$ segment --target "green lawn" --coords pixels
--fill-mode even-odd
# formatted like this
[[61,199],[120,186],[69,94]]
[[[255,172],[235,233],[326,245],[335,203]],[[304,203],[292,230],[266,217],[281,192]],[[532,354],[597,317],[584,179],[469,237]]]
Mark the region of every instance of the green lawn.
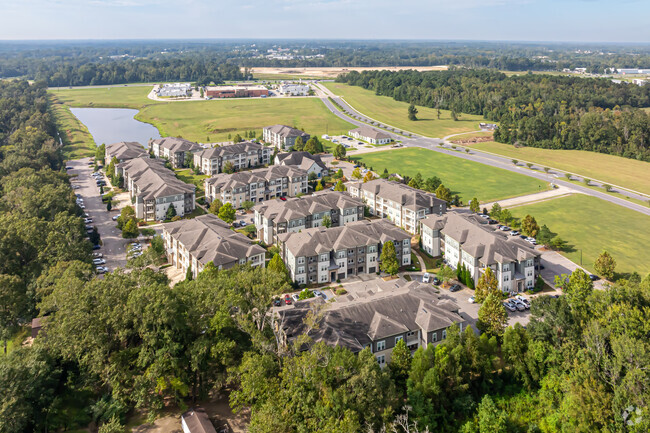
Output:
[[153,86],[145,86],[100,87],[62,88],[52,88],[48,91],[53,94],[63,103],[71,107],[93,107],[116,108],[130,108],[139,109],[146,105],[161,104],[167,103],[165,102],[154,101],[146,98]]
[[189,184],[193,184],[197,187],[196,196],[198,198],[204,196],[204,180],[210,176],[199,174],[195,174],[192,169],[187,169],[176,169],[175,173],[178,178],[184,182]]
[[81,123],[71,112],[69,108],[58,101],[56,97],[51,96],[50,101],[50,112],[53,117],[64,144],[63,153],[65,159],[74,159],[94,156],[96,145],[86,126]]
[[351,157],[354,159],[362,161],[376,172],[382,173],[385,167],[391,173],[413,176],[419,172],[426,178],[438,175],[444,185],[451,189],[453,194],[459,194],[464,203],[476,197],[483,203],[537,192],[549,188],[548,184],[527,176],[455,157],[430,150],[418,148],[403,148],[388,151],[376,152]]
[[333,135],[347,133],[353,126],[332,114],[318,98],[270,99],[242,99],[168,103],[147,106],[135,117],[139,120],[150,123],[157,127],[163,136],[181,136],[186,139],[198,141],[226,141],[228,135],[253,130],[260,134],[263,127],[276,124],[284,124],[302,129],[311,134],[320,136],[327,133]]
[[405,102],[396,101],[391,97],[375,95],[372,91],[356,86],[350,86],[346,84],[330,82],[321,83],[336,95],[344,97],[346,102],[352,107],[361,113],[381,122],[407,131],[411,131],[425,136],[441,138],[453,134],[479,130],[478,123],[484,121],[481,116],[461,114],[457,122],[452,119],[449,111],[441,109],[441,118],[437,119],[437,113],[435,109],[418,106],[418,121],[408,121],[407,116],[407,111],[409,104]]
[[643,275],[650,272],[650,230],[650,217],[591,196],[577,194],[510,209],[515,217],[522,217],[529,214],[535,217],[539,225],[546,224],[552,232],[556,233],[572,247],[569,252],[563,254],[579,265],[581,252],[583,266],[593,272],[593,264],[598,255],[605,249],[617,260],[617,272],[627,273],[636,271]]
[[[650,163],[642,161],[589,151],[548,149],[525,147],[516,148],[512,145],[494,142],[486,142],[469,145],[473,148],[494,153],[515,159],[533,162],[544,166],[548,166],[582,175],[591,179],[597,179],[644,193],[650,194]],[[463,140],[462,136],[457,138]]]

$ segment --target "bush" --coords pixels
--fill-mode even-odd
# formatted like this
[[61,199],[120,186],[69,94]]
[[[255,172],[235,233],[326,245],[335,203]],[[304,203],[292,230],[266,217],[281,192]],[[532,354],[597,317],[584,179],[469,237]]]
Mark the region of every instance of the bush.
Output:
[[305,289],[302,290],[299,295],[299,300],[305,300],[311,298],[312,298],[315,296],[313,292],[312,291],[305,288]]
[[335,295],[344,295],[348,293],[346,289],[342,288],[338,288],[340,289],[336,289],[335,293],[337,294]]
[[155,235],[156,233],[154,229],[148,228],[142,228],[144,229],[140,229],[140,234],[144,236],[150,237]]

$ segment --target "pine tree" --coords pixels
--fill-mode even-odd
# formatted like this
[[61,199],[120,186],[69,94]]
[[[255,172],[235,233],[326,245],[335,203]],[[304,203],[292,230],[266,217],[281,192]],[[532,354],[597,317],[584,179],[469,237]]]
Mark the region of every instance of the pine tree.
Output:
[[392,241],[388,241],[383,244],[382,252],[380,256],[381,264],[380,269],[385,272],[391,275],[396,275],[399,269],[399,263],[397,262],[395,246]]
[[474,297],[475,295],[476,302],[480,303],[484,301],[489,295],[494,293],[498,295],[498,282],[490,267],[484,269],[484,273],[479,277],[478,285],[477,283]]

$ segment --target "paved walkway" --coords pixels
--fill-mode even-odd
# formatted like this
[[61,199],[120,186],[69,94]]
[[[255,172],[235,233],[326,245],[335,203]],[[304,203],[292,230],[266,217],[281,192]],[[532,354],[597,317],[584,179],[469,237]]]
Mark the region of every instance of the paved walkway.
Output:
[[487,203],[481,205],[489,210],[496,202],[503,208],[511,208],[543,201],[580,192],[568,188],[564,186],[558,186],[560,187],[540,192],[526,195]]
[[422,273],[426,272],[427,270],[426,265],[423,259],[419,253],[413,249],[412,248],[412,253],[417,257],[420,267]]

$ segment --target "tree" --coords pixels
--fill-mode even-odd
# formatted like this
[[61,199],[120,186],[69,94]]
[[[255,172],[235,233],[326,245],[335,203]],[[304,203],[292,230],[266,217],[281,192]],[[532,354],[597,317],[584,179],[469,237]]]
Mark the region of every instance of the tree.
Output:
[[537,242],[542,245],[546,246],[550,246],[553,235],[549,228],[545,225],[542,225],[536,237]]
[[363,179],[364,184],[365,183],[371,181],[375,179],[375,177],[372,171],[368,171],[365,175]]
[[595,270],[599,275],[608,280],[612,280],[615,274],[616,262],[614,258],[606,251],[603,251],[598,257],[595,262],[594,265]]
[[392,241],[388,241],[383,244],[383,246],[380,257],[381,263],[380,269],[385,272],[391,275],[391,276],[396,275],[399,269],[399,264],[396,257],[396,251],[395,246]]
[[339,168],[337,172],[336,171],[336,175],[335,177],[339,179],[341,179],[345,176],[344,175],[342,168]]
[[490,336],[501,336],[503,333],[507,324],[508,318],[507,313],[498,293],[490,293],[484,301],[479,310],[478,315],[478,320],[477,325],[478,329]]
[[187,267],[186,274],[186,279],[187,281],[191,281],[193,278],[193,274],[192,270],[191,265]]
[[304,149],[304,142],[301,136],[298,137],[297,136],[292,147],[292,150],[297,151],[303,151]]
[[479,278],[475,291],[475,296],[476,302],[480,303],[484,301],[491,293],[498,294],[498,282],[491,268],[487,267]]
[[392,353],[390,362],[388,366],[392,378],[398,389],[405,393],[406,390],[406,382],[408,378],[411,365],[411,353],[403,339],[396,343]]
[[245,211],[249,211],[255,204],[255,203],[249,200],[245,200],[247,201],[242,202],[241,206]]
[[528,214],[527,214],[522,221],[521,226],[523,232],[529,236],[536,237],[540,229],[537,223],[535,218]]
[[233,140],[234,143],[238,143],[244,141],[242,137],[241,138],[240,134],[236,134],[233,139]]
[[170,204],[166,212],[165,219],[170,220],[177,215],[176,209],[174,205],[172,204]]
[[335,191],[344,192],[346,191],[346,188],[342,180],[340,180],[336,183],[335,187]]
[[117,416],[113,416],[109,421],[101,425],[98,430],[98,433],[124,433],[125,428],[122,424]]
[[323,152],[323,148],[317,137],[311,137],[305,144],[304,150],[312,154],[315,154]]
[[424,185],[424,181],[422,176],[419,172],[409,181],[408,185],[411,187],[418,189],[422,189]]
[[106,205],[107,211],[109,211],[110,212],[112,208],[112,200],[108,200]]
[[513,219],[513,217],[511,211],[508,209],[503,209],[500,213],[500,221],[506,224],[510,223]]
[[506,419],[506,416],[503,410],[498,409],[489,395],[485,395],[479,404],[478,413],[478,421],[479,433],[505,433],[508,431]]
[[330,228],[332,224],[330,217],[327,215],[325,215],[322,220],[322,226],[327,227],[325,228]]
[[563,250],[566,246],[567,244],[568,243],[559,236],[556,236],[551,239],[550,246],[553,249],[559,251]]
[[443,184],[440,184],[438,188],[436,189],[435,193],[436,197],[449,203],[452,201],[451,192],[450,188],[446,188]]
[[279,254],[275,254],[268,263],[267,268],[270,271],[280,274],[285,278],[288,278],[289,274],[285,264]]
[[334,149],[332,153],[333,153],[334,158],[338,159],[342,159],[345,158],[346,154],[347,153],[345,148],[342,144],[338,144]]
[[408,119],[412,121],[414,121],[418,120],[417,117],[418,110],[417,109],[414,104],[410,104],[410,105],[408,108]]
[[475,213],[480,213],[480,206],[477,198],[476,197],[472,199],[469,204],[470,210]]
[[380,176],[380,178],[384,179],[388,179],[389,175],[387,168],[384,168],[384,170]]
[[224,165],[223,170],[223,172],[227,174],[231,174],[235,172],[235,168],[233,163],[231,161],[227,161]]
[[316,188],[315,186],[315,191],[322,191],[324,188],[321,180],[320,179],[317,183]]
[[122,231],[122,237],[128,239],[137,238],[139,234],[139,231],[136,220],[134,218],[130,218],[124,226],[123,230]]
[[223,205],[223,203],[218,199],[214,199],[211,203],[209,207],[209,212],[215,215],[218,215],[219,211]]
[[354,179],[358,180],[362,178],[362,176],[361,171],[359,167],[356,167],[352,172],[351,177]]
[[450,267],[446,265],[443,265],[440,269],[437,274],[437,277],[445,283],[446,283],[456,275],[455,271]]
[[225,222],[230,224],[231,223],[235,220],[236,213],[235,209],[229,201],[219,208],[218,217],[221,219]]
[[20,320],[27,308],[28,300],[24,285],[19,277],[14,275],[0,274],[0,338],[3,342],[5,356],[7,353],[7,342],[17,328]]

